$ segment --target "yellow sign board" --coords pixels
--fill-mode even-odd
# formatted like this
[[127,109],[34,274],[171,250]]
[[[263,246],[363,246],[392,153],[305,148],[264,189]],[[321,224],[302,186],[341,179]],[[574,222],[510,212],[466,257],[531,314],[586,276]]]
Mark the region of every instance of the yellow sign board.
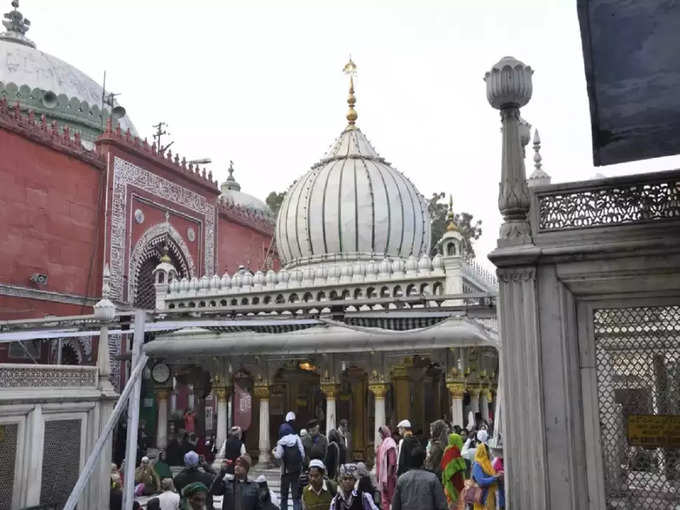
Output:
[[627,418],[627,436],[629,446],[637,446],[651,448],[680,448],[680,415],[629,415]]

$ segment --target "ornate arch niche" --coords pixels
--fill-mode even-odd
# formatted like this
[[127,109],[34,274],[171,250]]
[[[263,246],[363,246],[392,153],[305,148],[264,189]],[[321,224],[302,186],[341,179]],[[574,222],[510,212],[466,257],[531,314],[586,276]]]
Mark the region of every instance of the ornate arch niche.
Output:
[[195,273],[194,263],[186,244],[175,228],[166,223],[153,226],[146,231],[137,242],[131,254],[128,272],[128,303],[144,308],[155,308],[155,293],[154,282],[152,273],[155,267],[159,264],[163,246],[167,243],[171,260],[177,270],[179,278],[192,277]]

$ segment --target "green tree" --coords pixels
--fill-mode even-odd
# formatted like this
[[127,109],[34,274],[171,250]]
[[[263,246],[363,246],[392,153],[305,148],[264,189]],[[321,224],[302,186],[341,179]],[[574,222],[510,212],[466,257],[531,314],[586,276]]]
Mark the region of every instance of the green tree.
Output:
[[285,196],[285,192],[278,192],[272,191],[266,198],[266,203],[271,210],[274,216],[277,216],[282,203]]
[[[434,255],[437,251],[436,243],[439,241],[446,230],[447,223],[448,204],[440,201],[447,195],[443,192],[438,193],[433,193],[432,198],[429,200],[428,209],[432,218],[431,231],[431,255]],[[478,239],[482,235],[481,220],[475,220],[472,214],[465,212],[454,213],[454,220],[460,232],[463,236],[465,240],[465,256],[474,258],[475,254],[472,242]]]

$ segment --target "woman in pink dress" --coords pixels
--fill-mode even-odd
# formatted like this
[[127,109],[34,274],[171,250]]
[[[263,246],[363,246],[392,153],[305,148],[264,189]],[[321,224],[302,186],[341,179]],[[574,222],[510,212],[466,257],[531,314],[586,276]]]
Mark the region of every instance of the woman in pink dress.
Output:
[[392,437],[390,429],[384,425],[379,427],[379,431],[382,441],[376,452],[376,475],[381,497],[381,510],[389,510],[396,487],[397,477],[397,447],[396,443]]

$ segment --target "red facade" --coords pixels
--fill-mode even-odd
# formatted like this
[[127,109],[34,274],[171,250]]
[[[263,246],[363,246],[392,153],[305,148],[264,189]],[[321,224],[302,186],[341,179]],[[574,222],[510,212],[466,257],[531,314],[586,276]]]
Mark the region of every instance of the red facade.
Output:
[[[109,128],[97,141],[95,151],[84,150],[78,137],[18,112],[0,102],[0,274],[0,321],[21,318],[91,313],[93,305],[101,296],[104,265],[110,270],[110,299],[120,307],[148,306],[154,289],[148,278],[165,243],[181,276],[192,277],[233,272],[242,264],[254,269],[264,267],[266,255],[272,253],[273,223],[269,219],[221,200],[216,181],[203,170],[194,169],[169,152],[163,156],[145,142]],[[8,344],[0,344],[0,362],[8,359]],[[46,275],[46,283],[34,275]]]

